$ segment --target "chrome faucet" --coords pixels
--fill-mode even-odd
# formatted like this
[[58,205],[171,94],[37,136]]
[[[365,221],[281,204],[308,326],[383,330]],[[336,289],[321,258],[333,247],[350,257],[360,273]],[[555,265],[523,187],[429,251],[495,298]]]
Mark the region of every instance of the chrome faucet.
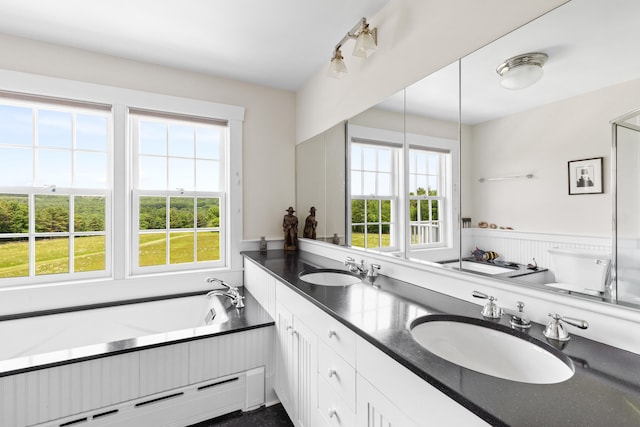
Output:
[[374,263],[370,264],[370,267],[366,274],[367,281],[372,285],[374,285],[374,283],[378,276],[378,272],[381,268],[382,267],[378,264],[372,264]]
[[223,286],[227,288],[226,290],[219,289],[215,289],[207,293],[207,297],[218,296],[218,295],[228,297],[232,302],[236,308],[242,308],[245,306],[243,301],[245,297],[241,295],[238,288],[230,285],[220,279],[209,277],[205,279],[207,283],[218,283]]
[[543,331],[544,336],[550,339],[556,340],[564,342],[570,340],[570,337],[564,326],[563,322],[582,329],[587,329],[589,326],[588,322],[584,320],[560,316],[559,314],[550,314],[551,319]]
[[510,323],[514,328],[527,329],[531,327],[531,322],[528,316],[523,310],[524,306],[524,302],[517,302],[517,311],[511,309],[500,307],[496,304],[497,299],[493,297],[478,291],[473,291],[472,295],[477,298],[488,299],[487,303],[483,308],[481,312],[483,317],[494,319],[500,319],[503,314],[511,315]]
[[364,260],[360,260],[360,264],[357,263],[355,259],[354,259],[349,256],[345,261],[344,259],[344,264],[348,267],[350,272],[361,274],[359,275],[367,274],[367,270],[364,266]]

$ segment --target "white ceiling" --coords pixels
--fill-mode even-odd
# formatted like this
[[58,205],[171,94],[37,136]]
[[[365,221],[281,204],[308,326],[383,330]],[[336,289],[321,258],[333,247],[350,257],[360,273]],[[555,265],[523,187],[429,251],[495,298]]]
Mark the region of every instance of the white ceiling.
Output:
[[[461,65],[461,101],[462,121],[466,124],[475,124],[571,97],[623,82],[640,78],[640,55],[636,53],[640,37],[640,0],[573,0],[568,3],[463,58]],[[407,111],[414,114],[455,121],[458,117],[458,64],[452,64],[409,87],[406,92]],[[550,56],[544,67],[544,76],[537,84],[522,90],[507,90],[500,87],[496,67],[509,57],[528,52],[544,52]],[[400,112],[405,100],[402,92],[379,104],[381,108]]]
[[289,90],[296,90],[321,67],[328,66],[334,46],[363,16],[369,18],[377,13],[389,0],[122,0],[0,0],[0,33],[28,38],[105,54],[214,75]]

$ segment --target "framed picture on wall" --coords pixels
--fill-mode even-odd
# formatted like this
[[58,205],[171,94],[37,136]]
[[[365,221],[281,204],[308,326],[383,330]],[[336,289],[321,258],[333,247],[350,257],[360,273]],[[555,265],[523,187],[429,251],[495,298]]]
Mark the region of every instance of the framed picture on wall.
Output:
[[603,157],[578,160],[568,162],[568,181],[569,195],[594,194],[603,193],[603,171],[602,167],[603,161]]

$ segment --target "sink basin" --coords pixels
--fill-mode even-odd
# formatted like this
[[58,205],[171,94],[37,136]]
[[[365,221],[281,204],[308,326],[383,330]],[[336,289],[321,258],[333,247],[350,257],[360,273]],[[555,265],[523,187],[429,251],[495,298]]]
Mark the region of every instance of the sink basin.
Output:
[[530,342],[533,338],[504,326],[480,320],[456,316],[432,315],[417,319],[411,324],[411,333],[418,343],[427,350],[442,358],[465,368],[496,377],[513,381],[536,384],[550,384],[562,382],[572,377],[575,372],[571,360],[560,352],[555,353],[542,347],[543,343]]
[[357,283],[361,283],[361,278],[357,275],[348,271],[333,269],[319,269],[315,270],[303,272],[299,274],[299,278],[303,281],[310,284],[325,286],[349,286]]

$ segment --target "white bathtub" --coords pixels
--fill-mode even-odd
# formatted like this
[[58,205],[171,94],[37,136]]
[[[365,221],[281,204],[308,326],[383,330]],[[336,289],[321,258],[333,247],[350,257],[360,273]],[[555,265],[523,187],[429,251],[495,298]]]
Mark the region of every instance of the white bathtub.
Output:
[[[246,290],[245,309],[236,309],[223,297],[208,298],[204,295],[173,298],[0,321],[0,426],[30,426],[55,427],[78,422],[102,426],[107,416],[113,425],[156,425],[171,419],[170,425],[188,425],[235,410],[249,410],[264,403],[266,376],[271,376],[272,319]],[[216,317],[207,316],[212,308],[216,313]]]
[[456,269],[468,270],[482,273],[486,274],[493,275],[509,272],[513,272],[514,270],[510,268],[502,267],[496,265],[492,265],[481,263],[463,260],[461,266],[459,265],[458,261],[443,264],[443,265]]

